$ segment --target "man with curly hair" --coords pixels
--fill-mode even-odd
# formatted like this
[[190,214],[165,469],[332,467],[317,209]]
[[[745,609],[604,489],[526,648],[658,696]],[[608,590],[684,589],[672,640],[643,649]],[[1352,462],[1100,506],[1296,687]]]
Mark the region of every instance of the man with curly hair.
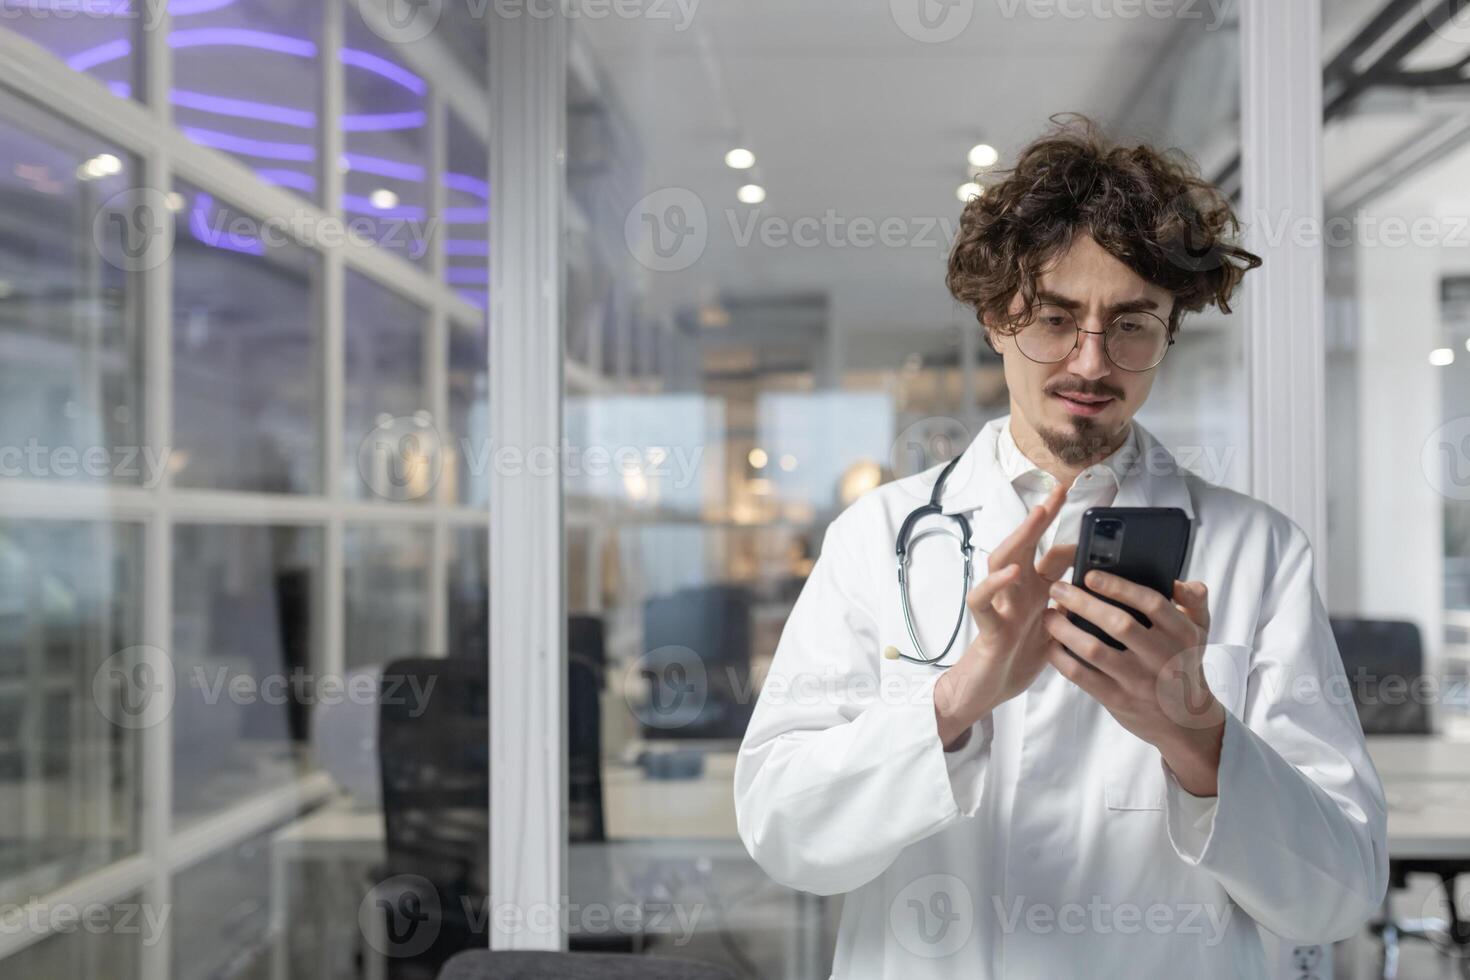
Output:
[[[1386,808],[1313,575],[1311,547],[1299,526],[1265,504],[1188,474],[1135,419],[1188,311],[1222,309],[1258,258],[1234,243],[1239,227],[1229,203],[1180,152],[1117,144],[1083,117],[1063,120],[1021,152],[1012,171],[965,206],[946,281],[1003,361],[1011,414],[988,424],[954,462],[870,491],[836,518],[784,631],[736,765],[738,831],[752,856],[783,885],[820,894],[845,894],[833,976],[844,978],[1127,976],[1247,977],[1267,975],[1259,926],[1299,943],[1325,943],[1354,935],[1379,906],[1387,887]],[[1147,614],[1147,624],[1069,582],[1082,512],[1096,506],[1179,507],[1195,525],[1188,567],[1167,595],[1102,572],[1088,573],[1089,589]],[[968,520],[978,566],[949,652],[928,663],[950,635],[964,571],[952,541],[920,532]],[[909,515],[932,498],[936,506],[910,528],[907,574],[913,633],[894,574],[895,543]],[[1069,611],[1103,629],[1125,648],[1118,650],[1068,621]]]

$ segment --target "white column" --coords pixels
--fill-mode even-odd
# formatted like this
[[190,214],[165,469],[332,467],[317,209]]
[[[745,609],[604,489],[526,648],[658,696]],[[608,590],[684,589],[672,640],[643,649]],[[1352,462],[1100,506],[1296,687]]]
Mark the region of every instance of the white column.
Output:
[[[512,907],[527,918],[546,908],[559,909],[565,892],[566,797],[564,588],[560,443],[563,399],[562,250],[565,179],[565,94],[567,23],[557,15],[490,18],[491,218],[490,413],[495,449],[518,449],[519,462],[492,464],[490,484],[490,895],[492,908]],[[507,929],[504,918],[491,916],[491,948],[558,949],[565,945],[559,913]]]
[[[1321,242],[1322,176],[1321,10],[1319,0],[1242,0],[1242,193],[1247,247],[1264,258],[1264,265],[1246,278],[1247,361],[1250,396],[1250,474],[1252,494],[1279,509],[1303,527],[1316,550],[1318,585],[1323,588],[1327,563],[1324,463],[1324,271]],[[1314,236],[1295,235],[1295,228],[1313,232]]]
[[[1318,590],[1326,594],[1326,538],[1324,390],[1325,360],[1325,285],[1322,246],[1322,73],[1320,0],[1241,0],[1242,107],[1241,136],[1243,218],[1247,227],[1245,245],[1265,260],[1263,266],[1246,277],[1246,312],[1251,494],[1285,513],[1305,530],[1315,550]],[[1292,943],[1261,929],[1271,976],[1289,977]],[[1323,948],[1321,976],[1332,976],[1331,947]],[[1294,229],[1317,233],[1313,236],[1295,236]]]

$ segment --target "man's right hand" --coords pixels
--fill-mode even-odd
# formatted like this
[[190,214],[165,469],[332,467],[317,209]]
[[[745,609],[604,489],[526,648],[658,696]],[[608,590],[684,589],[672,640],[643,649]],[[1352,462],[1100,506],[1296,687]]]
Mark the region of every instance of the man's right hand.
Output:
[[948,751],[963,746],[967,731],[996,707],[1028,688],[1046,664],[1052,638],[1043,625],[1043,614],[1048,605],[1050,585],[1061,578],[1073,562],[1076,544],[1053,546],[1033,567],[1033,558],[1040,539],[1060,511],[1066,497],[1066,487],[1059,484],[989,556],[987,577],[972,589],[966,599],[979,633],[958,661],[940,677],[933,694],[940,737]]

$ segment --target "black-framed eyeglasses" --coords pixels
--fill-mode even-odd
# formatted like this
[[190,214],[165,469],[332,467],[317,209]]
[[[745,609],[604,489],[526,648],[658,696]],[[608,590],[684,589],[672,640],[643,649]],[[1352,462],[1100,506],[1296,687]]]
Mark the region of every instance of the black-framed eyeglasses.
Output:
[[[1163,319],[1148,311],[1134,311],[1117,314],[1102,331],[1104,351],[1110,361],[1120,369],[1134,373],[1150,370],[1161,362],[1174,342]],[[1027,358],[1039,363],[1055,363],[1065,360],[1080,346],[1082,333],[1097,334],[1099,332],[1082,330],[1071,311],[1064,307],[1051,304],[1040,304],[1032,308],[1030,319],[1013,334],[1017,348]]]

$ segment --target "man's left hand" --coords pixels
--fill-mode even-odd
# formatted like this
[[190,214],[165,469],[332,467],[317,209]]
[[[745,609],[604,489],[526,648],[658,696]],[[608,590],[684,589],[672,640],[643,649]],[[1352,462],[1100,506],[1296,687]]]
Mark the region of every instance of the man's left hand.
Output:
[[[1203,657],[1209,629],[1208,594],[1203,581],[1175,582],[1173,601],[1158,592],[1109,573],[1093,570],[1088,573],[1085,584],[1099,594],[1141,611],[1153,625],[1146,627],[1126,611],[1067,583],[1054,583],[1051,592],[1059,608],[1047,609],[1044,624],[1055,641],[1047,657],[1058,671],[1099,702],[1120,724],[1141,739],[1155,746],[1183,788],[1195,796],[1217,796],[1217,776],[1226,711],[1206,684]],[[1072,611],[1124,645],[1125,650],[1117,650],[1068,621],[1065,612]]]

